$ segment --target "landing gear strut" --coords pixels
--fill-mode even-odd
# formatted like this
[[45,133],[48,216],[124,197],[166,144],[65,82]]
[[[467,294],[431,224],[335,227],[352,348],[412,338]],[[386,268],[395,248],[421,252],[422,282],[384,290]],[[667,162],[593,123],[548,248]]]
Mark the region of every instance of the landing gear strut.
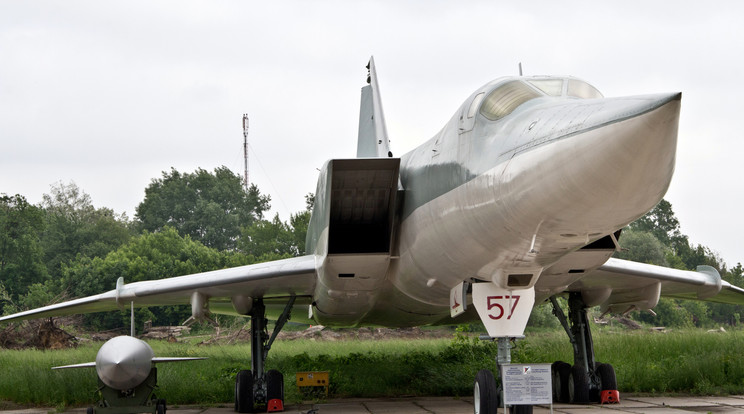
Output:
[[[496,379],[491,371],[487,369],[483,369],[477,373],[474,385],[474,410],[475,414],[496,414],[498,407],[502,406],[503,390],[502,385],[497,385]],[[507,364],[511,363],[511,340],[516,338],[503,337],[495,338],[498,341],[498,350],[497,363],[500,369],[502,364]],[[509,413],[516,414],[532,414],[534,408],[530,405],[518,405],[509,407]],[[493,340],[494,338],[488,337],[481,337],[481,339]]]
[[593,344],[587,313],[587,307],[582,298],[580,292],[570,292],[568,301],[569,309],[568,320],[559,305],[554,295],[550,298],[553,308],[553,312],[560,321],[570,340],[574,351],[574,366],[562,361],[557,361],[552,364],[552,379],[554,400],[558,402],[582,403],[589,402],[619,402],[619,397],[614,369],[610,364],[598,363],[595,359]]
[[280,317],[277,321],[271,337],[268,336],[267,321],[265,314],[266,309],[262,298],[254,299],[251,310],[248,314],[251,318],[251,370],[242,370],[236,375],[235,394],[235,411],[241,413],[249,413],[261,411],[273,412],[278,411],[283,411],[284,393],[283,375],[277,370],[265,371],[265,361],[272,344],[281,329],[289,318],[296,297],[291,297]]

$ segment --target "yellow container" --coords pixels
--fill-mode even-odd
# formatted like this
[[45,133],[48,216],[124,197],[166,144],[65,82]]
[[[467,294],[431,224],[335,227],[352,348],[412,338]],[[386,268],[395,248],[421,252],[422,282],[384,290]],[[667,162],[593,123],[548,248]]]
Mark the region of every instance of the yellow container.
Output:
[[329,371],[313,371],[309,372],[296,372],[296,383],[299,391],[303,387],[324,387],[326,396],[328,395],[329,391]]

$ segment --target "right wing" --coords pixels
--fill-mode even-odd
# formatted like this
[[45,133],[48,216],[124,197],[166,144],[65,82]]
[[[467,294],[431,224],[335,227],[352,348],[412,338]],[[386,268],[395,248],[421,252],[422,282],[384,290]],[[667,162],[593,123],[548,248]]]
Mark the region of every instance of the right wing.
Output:
[[125,284],[120,280],[115,289],[104,293],[0,317],[0,323],[20,320],[122,309],[127,309],[132,302],[135,307],[191,304],[195,293],[209,301],[209,310],[213,313],[231,314],[242,313],[237,310],[252,298],[281,299],[292,297],[312,297],[317,277],[316,257],[312,255],[299,257],[176,277]]

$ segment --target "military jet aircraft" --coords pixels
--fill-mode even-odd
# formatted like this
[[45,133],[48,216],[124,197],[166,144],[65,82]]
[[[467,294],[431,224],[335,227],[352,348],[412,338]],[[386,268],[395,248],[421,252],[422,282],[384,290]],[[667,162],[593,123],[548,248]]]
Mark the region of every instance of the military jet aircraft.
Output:
[[[251,368],[237,375],[235,409],[242,413],[264,408],[269,400],[279,398],[281,374],[263,366],[271,344],[293,309],[302,308],[311,320],[324,325],[352,327],[366,325],[398,327],[483,321],[490,338],[520,337],[533,306],[555,302],[556,295],[569,296],[568,316],[555,307],[574,348],[574,363],[553,363],[554,398],[583,403],[617,387],[612,366],[596,363],[585,309],[596,305],[611,313],[653,309],[661,295],[730,303],[744,303],[744,291],[723,281],[715,269],[707,267],[684,271],[611,258],[620,247],[621,229],[653,208],[665,195],[674,170],[681,93],[673,93],[607,98],[586,81],[567,76],[499,77],[474,91],[435,136],[398,158],[390,150],[374,60],[370,58],[366,84],[362,89],[357,158],[329,160],[320,171],[304,256],[241,267],[129,284],[120,283],[111,291],[0,318],[5,321],[117,309],[132,303],[136,306],[191,304],[194,319],[205,319],[210,313],[250,315],[252,337]],[[475,412],[493,413],[500,397],[492,372],[483,370],[474,381]],[[270,338],[266,326],[267,309],[280,315]],[[515,410],[530,413],[530,406]]]

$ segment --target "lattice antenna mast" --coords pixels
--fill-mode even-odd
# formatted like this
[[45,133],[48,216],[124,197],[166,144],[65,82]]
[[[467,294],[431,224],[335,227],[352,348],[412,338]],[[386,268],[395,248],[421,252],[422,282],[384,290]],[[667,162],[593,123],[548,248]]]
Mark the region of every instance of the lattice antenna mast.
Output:
[[248,192],[249,188],[248,162],[248,137],[249,123],[249,119],[247,114],[243,114],[243,124],[244,146],[244,178],[243,182],[245,191]]

